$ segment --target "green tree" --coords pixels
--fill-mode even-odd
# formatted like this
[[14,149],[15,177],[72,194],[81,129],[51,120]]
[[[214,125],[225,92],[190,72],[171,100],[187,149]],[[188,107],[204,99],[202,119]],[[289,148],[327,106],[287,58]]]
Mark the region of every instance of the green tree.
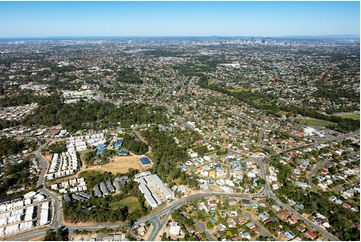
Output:
[[214,224],[213,226],[213,222],[212,224],[209,220],[206,224],[206,227],[208,230],[213,228]]

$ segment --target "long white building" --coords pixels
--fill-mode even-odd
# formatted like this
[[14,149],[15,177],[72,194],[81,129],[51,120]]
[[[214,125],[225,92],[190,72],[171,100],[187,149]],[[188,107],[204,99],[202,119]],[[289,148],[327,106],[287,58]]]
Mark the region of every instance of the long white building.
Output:
[[50,215],[50,210],[49,206],[50,202],[45,202],[43,203],[42,203],[41,207],[40,220],[39,225],[42,226],[40,225],[45,225],[49,223],[50,221],[49,216],[50,218],[49,213]]
[[34,210],[34,206],[30,206],[26,208],[25,217],[24,216],[24,221],[31,221],[33,218]]
[[140,189],[149,205],[154,208],[163,203],[168,201],[170,199],[174,199],[174,195],[170,189],[165,185],[159,177],[155,174],[152,175],[150,172],[144,172],[136,175],[135,174],[135,179],[139,184],[139,189]]

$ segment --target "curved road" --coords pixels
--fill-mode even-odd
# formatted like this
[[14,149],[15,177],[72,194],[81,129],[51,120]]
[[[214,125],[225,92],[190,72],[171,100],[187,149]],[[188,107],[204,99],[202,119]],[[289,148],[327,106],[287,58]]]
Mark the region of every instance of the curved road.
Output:
[[42,157],[41,152],[47,145],[50,141],[51,140],[47,140],[44,144],[40,146],[38,150],[36,150],[35,155],[38,160],[41,167],[41,173],[39,177],[38,184],[39,191],[48,196],[51,197],[54,203],[53,204],[52,221],[51,228],[55,229],[60,227],[62,226],[61,217],[61,211],[60,213],[61,207],[61,203],[59,198],[56,193],[50,191],[46,188],[45,183],[45,176],[48,168],[47,161]]
[[274,236],[270,234],[268,230],[264,229],[263,225],[260,224],[258,220],[259,219],[254,219],[250,213],[245,211],[244,216],[248,218],[252,221],[252,223],[256,224],[259,229],[260,233],[263,237],[267,237],[275,239],[274,238]]
[[[316,174],[319,169],[329,162],[331,161],[329,160],[325,160],[318,163],[314,167],[307,175],[308,183],[310,184],[312,191],[316,192],[318,189],[316,185],[312,182],[312,177]],[[356,152],[355,152],[348,154],[340,156],[342,157],[337,157],[340,158],[346,156],[352,156],[354,154],[359,154]],[[345,185],[344,184],[340,184],[341,188]],[[353,184],[353,182],[349,183],[347,184]],[[334,191],[334,189],[330,189],[333,191]]]
[[[248,198],[259,197],[264,197],[264,191],[267,197],[274,199],[278,205],[283,207],[289,211],[293,215],[300,220],[302,220],[312,228],[320,232],[323,236],[329,240],[335,241],[339,239],[331,234],[323,228],[315,224],[301,215],[291,207],[279,200],[277,196],[275,196],[270,188],[268,180],[266,178],[266,173],[263,162],[264,159],[271,158],[268,156],[262,158],[260,157],[255,158],[258,163],[259,163],[262,177],[266,182],[265,186],[259,193],[253,194],[244,194],[226,193],[208,192],[193,194],[173,202],[162,210],[150,215],[144,217],[138,220],[136,223],[141,223],[153,220],[157,220],[160,216],[170,212],[172,210],[190,201],[204,197],[208,197],[218,195],[228,197]],[[46,146],[49,140],[36,151],[36,156],[42,164],[42,171],[39,180],[40,191],[53,198],[55,205],[54,218],[52,222],[51,228],[59,228],[62,224],[60,216],[61,216],[60,207],[60,200],[55,194],[47,190],[44,185],[45,175],[47,168],[47,163],[40,153],[42,149]],[[330,138],[310,144],[293,148],[279,152],[278,154],[319,144],[336,140],[340,140],[357,135],[359,135],[359,131],[354,132],[339,136],[335,138]],[[11,240],[25,240],[43,235],[45,235],[47,228],[34,230],[18,235],[10,237]],[[107,224],[94,226],[68,226],[69,230],[82,229],[87,229],[91,230],[103,228],[114,228],[120,226],[120,222],[115,224]],[[159,230],[158,226],[153,232]]]
[[208,240],[209,241],[216,241],[218,240],[214,238],[212,234],[209,233],[204,224],[204,223],[199,222],[195,225],[204,233],[205,233],[206,237]]
[[161,225],[161,221],[160,223],[159,218],[154,218],[156,219],[153,219],[149,221],[150,223],[153,227],[152,231],[149,237],[148,236],[148,241],[153,241],[157,238],[156,237],[162,226]]

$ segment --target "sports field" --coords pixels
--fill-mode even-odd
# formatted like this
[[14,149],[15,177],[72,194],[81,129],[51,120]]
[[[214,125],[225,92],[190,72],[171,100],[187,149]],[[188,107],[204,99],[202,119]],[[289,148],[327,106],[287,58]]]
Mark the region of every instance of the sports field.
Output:
[[311,118],[302,118],[297,120],[302,124],[310,126],[319,127],[324,127],[330,124],[334,124],[332,122],[324,120],[317,119]]
[[116,156],[110,160],[110,162],[103,165],[97,166],[97,170],[105,171],[108,172],[112,172],[113,174],[120,173],[126,173],[130,168],[137,169],[140,171],[147,169],[152,167],[152,164],[146,165],[141,165],[141,163],[139,159],[145,156]]
[[342,118],[354,119],[355,120],[360,120],[360,115],[352,113],[338,113],[340,114],[335,114],[335,116],[338,116]]

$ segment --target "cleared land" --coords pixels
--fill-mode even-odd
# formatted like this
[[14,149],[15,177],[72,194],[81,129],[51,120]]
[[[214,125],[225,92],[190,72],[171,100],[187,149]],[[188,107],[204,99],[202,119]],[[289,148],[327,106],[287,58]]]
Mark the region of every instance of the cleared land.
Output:
[[288,113],[289,112],[281,111],[281,109],[278,113],[278,114],[285,115],[285,117]]
[[129,210],[130,214],[131,213],[139,209],[140,207],[140,205],[137,198],[135,197],[129,197],[120,201],[112,203],[110,205],[113,210],[127,206]]
[[51,162],[52,156],[52,154],[48,154],[43,156],[48,162]]
[[217,192],[222,192],[224,191],[217,186],[217,185],[212,184],[208,186],[214,191]]
[[29,241],[43,241],[45,237],[46,236],[38,236],[40,237],[36,237],[29,239],[27,240]]
[[214,178],[216,177],[216,171],[212,170],[210,171],[209,172],[209,177]]
[[123,156],[117,156],[111,159],[110,162],[103,165],[95,166],[97,167],[93,170],[98,170],[102,171],[111,172],[114,174],[119,173],[127,173],[130,168],[137,169],[140,171],[147,169],[152,167],[152,164],[147,165],[143,166],[140,161],[139,159],[145,156],[138,156],[127,156],[121,157]]
[[330,124],[335,124],[333,123],[332,122],[318,119],[310,118],[302,118],[297,120],[302,124],[310,126],[319,127],[324,127]]
[[342,118],[354,119],[355,120],[360,120],[360,115],[359,115],[352,113],[338,113],[340,114],[335,114],[335,116],[338,116]]

